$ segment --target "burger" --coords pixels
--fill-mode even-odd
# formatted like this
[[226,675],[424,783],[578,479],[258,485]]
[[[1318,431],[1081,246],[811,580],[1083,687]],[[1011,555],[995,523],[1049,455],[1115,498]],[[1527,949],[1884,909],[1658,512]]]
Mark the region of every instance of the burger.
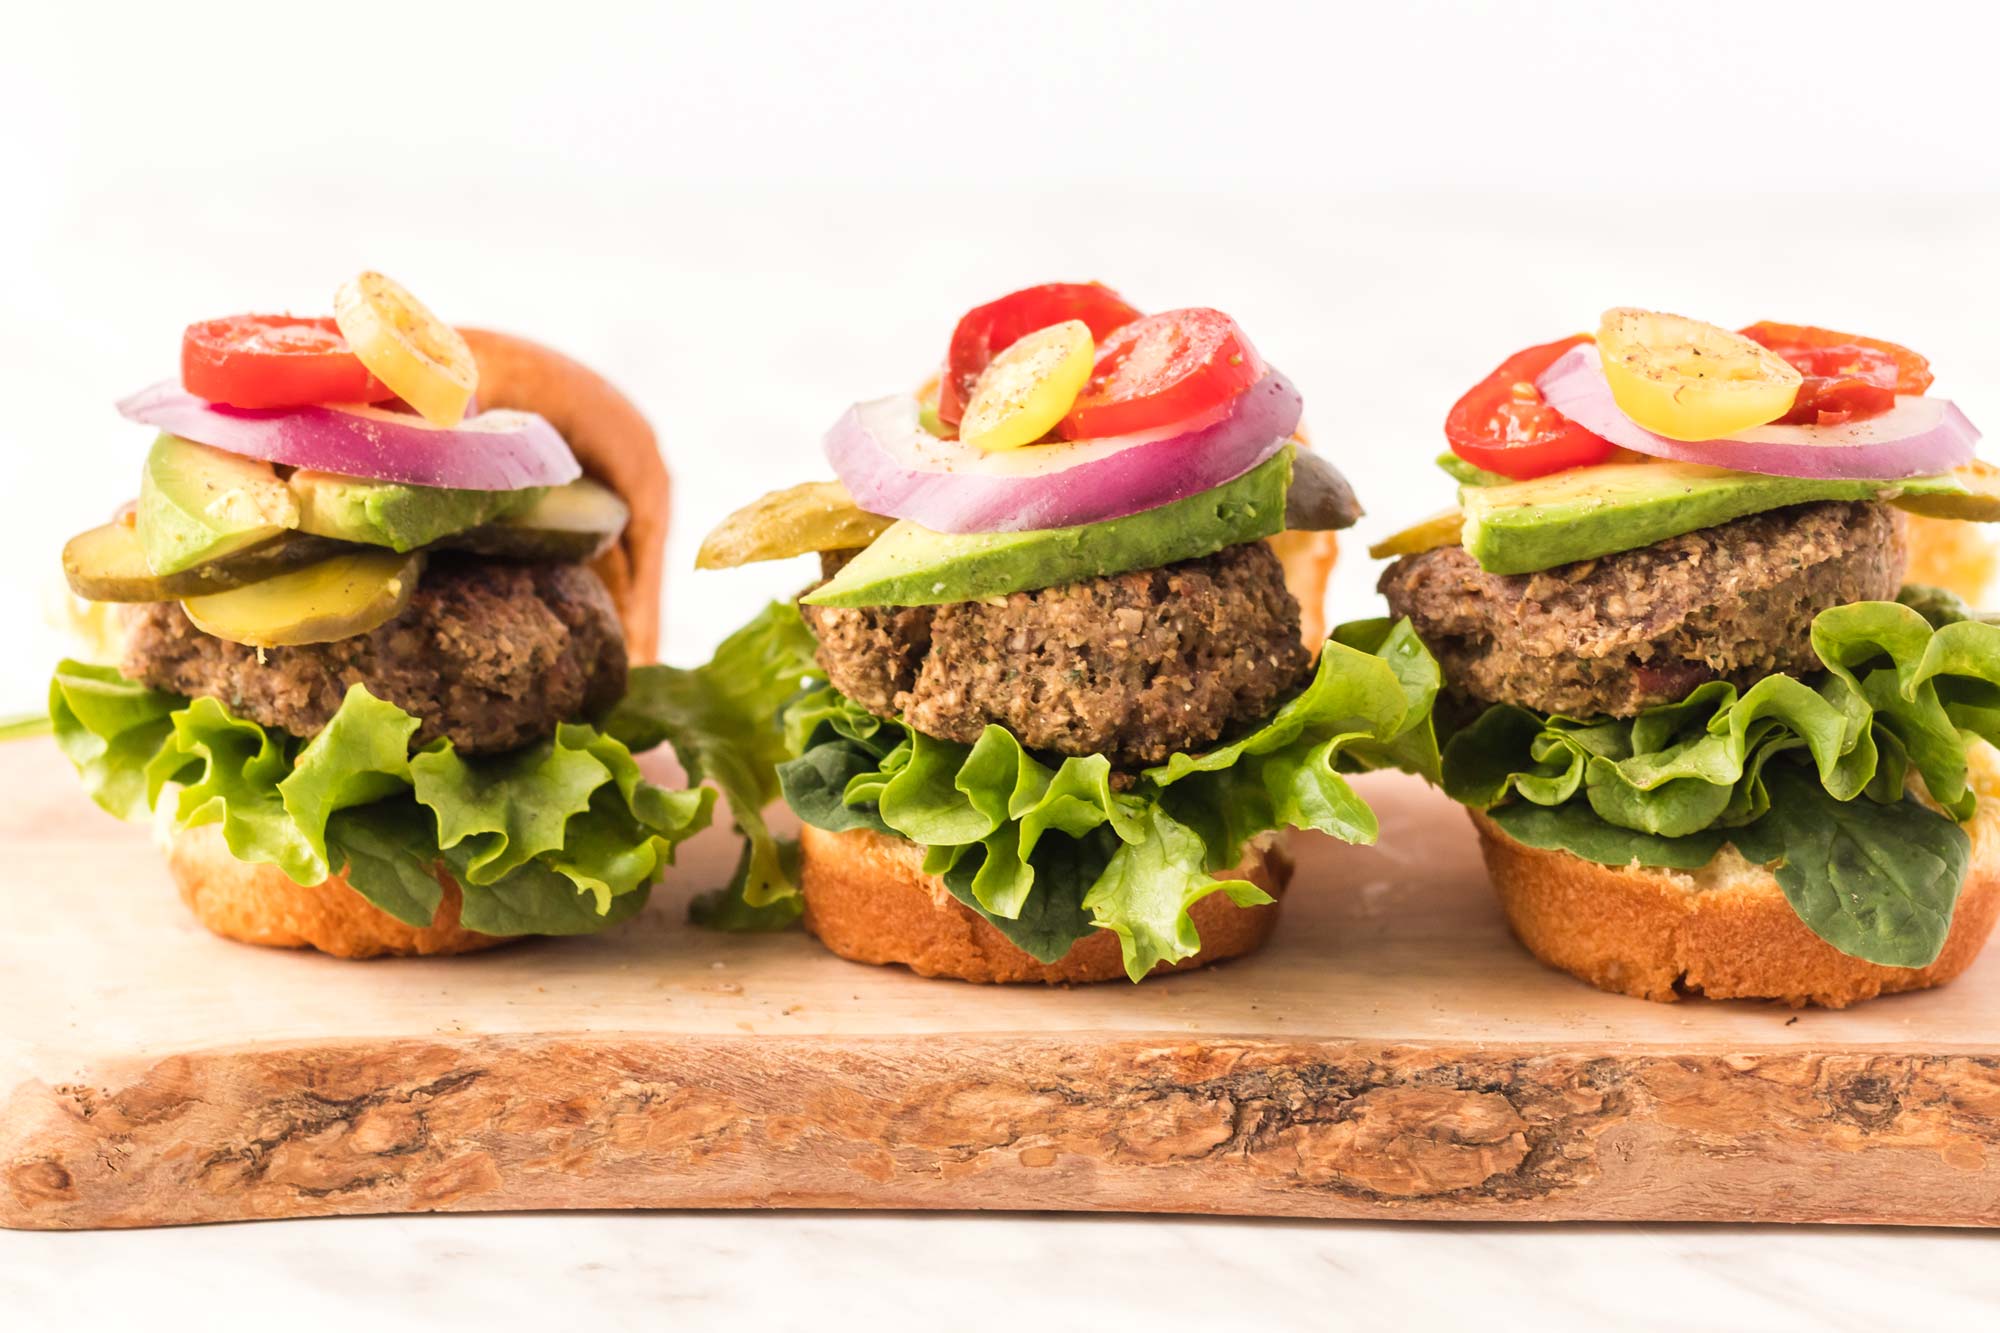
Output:
[[1338,530],[1360,513],[1346,481],[1300,434],[1301,396],[1228,315],[1203,307],[1145,315],[1102,284],[1057,282],[1016,292],[967,312],[955,325],[940,374],[920,390],[856,404],[829,431],[824,448],[837,480],[809,482],[757,499],[710,534],[697,562],[708,569],[813,554],[820,579],[793,603],[777,603],[723,646],[708,671],[766,709],[765,724],[740,751],[803,823],[797,847],[782,845],[757,821],[734,897],[712,915],[767,926],[797,915],[830,950],[847,958],[976,982],[1083,982],[1197,966],[1253,951],[1269,937],[1292,868],[1281,832],[1305,827],[1357,842],[1375,837],[1376,821],[1342,774],[1434,756],[1428,716],[1437,670],[1407,627],[1375,622],[1326,634],[1319,614]]
[[1437,709],[1443,790],[1469,809],[1511,929],[1538,958],[1607,990],[1650,999],[1754,997],[1831,1006],[1950,981],[1973,961],[2000,908],[2000,632],[1948,591],[1908,584],[1912,514],[1944,528],[2000,518],[2000,474],[1972,456],[1978,433],[1951,402],[1926,395],[1933,378],[1925,359],[1900,345],[1820,328],[1767,322],[1737,330],[1629,307],[1607,312],[1597,333],[1532,347],[1508,359],[1451,408],[1443,466],[1459,483],[1457,507],[1380,543],[1381,591],[1440,663],[1446,687]]
[[183,335],[181,375],[120,403],[124,416],[158,432],[143,461],[136,501],[66,545],[63,570],[77,597],[121,606],[115,659],[59,665],[49,695],[54,733],[95,801],[114,816],[156,819],[179,894],[203,926],[231,939],[350,956],[460,953],[519,936],[595,932],[633,915],[683,839],[707,822],[713,793],[656,787],[607,719],[656,648],[667,479],[651,430],[636,409],[604,380],[567,357],[510,335],[451,329],[395,282],[369,272],[340,289],[332,318],[246,315],[192,324]]

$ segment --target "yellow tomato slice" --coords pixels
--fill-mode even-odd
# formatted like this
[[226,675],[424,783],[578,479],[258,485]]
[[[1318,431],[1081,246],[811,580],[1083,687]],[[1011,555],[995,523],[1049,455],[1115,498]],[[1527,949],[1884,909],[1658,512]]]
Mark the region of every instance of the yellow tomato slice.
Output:
[[468,344],[456,330],[443,322],[402,286],[379,272],[365,272],[343,285],[335,297],[335,323],[356,356],[371,373],[425,419],[439,426],[452,426],[462,420],[477,384],[477,367]]
[[1779,419],[1791,408],[1803,377],[1797,369],[1758,343],[1721,327],[1679,316],[1629,308],[1607,310],[1597,337],[1604,373],[1616,404],[1634,422],[1659,436],[1690,441],[1717,439]]
[[1041,440],[1068,414],[1091,376],[1096,350],[1089,327],[1081,320],[1071,320],[1029,333],[1007,347],[981,372],[959,423],[959,439],[987,451],[1011,450]]

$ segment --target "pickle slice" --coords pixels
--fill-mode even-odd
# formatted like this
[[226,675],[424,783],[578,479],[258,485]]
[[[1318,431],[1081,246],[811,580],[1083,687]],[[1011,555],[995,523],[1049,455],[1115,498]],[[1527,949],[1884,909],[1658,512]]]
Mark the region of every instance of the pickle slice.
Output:
[[406,607],[416,587],[424,556],[366,549],[338,555],[309,566],[228,591],[185,599],[181,604],[192,623],[214,637],[254,647],[283,647],[328,642],[366,633],[393,618]]
[[244,586],[323,560],[345,548],[343,543],[292,531],[185,570],[163,575],[153,573],[133,525],[116,520],[72,537],[63,550],[63,568],[70,587],[78,596],[97,602],[150,602],[176,600]]
[[806,483],[765,495],[727,517],[704,539],[697,556],[697,569],[721,569],[823,551],[856,549],[868,546],[896,520],[862,510],[839,481]]
[[510,559],[584,562],[601,554],[617,540],[630,518],[629,508],[615,492],[595,480],[582,479],[551,489],[522,511],[440,539],[435,546]]
[[1369,547],[1370,558],[1381,559],[1419,554],[1442,547],[1461,544],[1464,521],[1462,513],[1455,508],[1433,516],[1398,532]]

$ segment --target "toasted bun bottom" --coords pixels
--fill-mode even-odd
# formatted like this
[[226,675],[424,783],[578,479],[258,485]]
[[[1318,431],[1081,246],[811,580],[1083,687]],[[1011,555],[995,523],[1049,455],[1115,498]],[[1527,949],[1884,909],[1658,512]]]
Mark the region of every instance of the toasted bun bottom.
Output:
[[337,876],[314,886],[299,886],[274,866],[240,861],[229,851],[218,824],[170,831],[166,836],[167,863],[182,898],[203,925],[220,936],[247,943],[284,948],[311,948],[342,958],[459,954],[506,943],[506,939],[472,932],[459,926],[460,890],[448,875],[438,874],[445,893],[432,925],[420,929],[410,926],[375,907]]
[[1757,998],[1838,1008],[1876,996],[1943,985],[1971,965],[2000,915],[2000,802],[1982,794],[1979,812],[1967,828],[1973,839],[1972,858],[1944,948],[1932,964],[1914,970],[1878,965],[1843,954],[1814,934],[1796,915],[1771,873],[1728,850],[1697,872],[1601,866],[1564,851],[1534,849],[1515,841],[1484,815],[1472,811],[1490,876],[1514,934],[1540,960],[1608,991],[1661,1002],[1692,994],[1718,999]]
[[[923,850],[909,841],[864,830],[835,834],[807,826],[801,829],[801,872],[805,926],[837,955],[857,962],[904,965],[920,975],[986,983],[1009,982],[1075,983],[1125,978],[1119,941],[1113,932],[1100,930],[1078,941],[1065,956],[1047,965],[1010,943],[997,929],[952,897],[939,879],[922,873]],[[1218,892],[1197,901],[1189,911],[1201,938],[1201,952],[1178,964],[1160,964],[1153,973],[1194,968],[1254,951],[1268,939],[1277,921],[1278,903],[1243,909]],[[1293,862],[1281,843],[1274,838],[1253,843],[1236,874],[1279,899],[1290,881]]]

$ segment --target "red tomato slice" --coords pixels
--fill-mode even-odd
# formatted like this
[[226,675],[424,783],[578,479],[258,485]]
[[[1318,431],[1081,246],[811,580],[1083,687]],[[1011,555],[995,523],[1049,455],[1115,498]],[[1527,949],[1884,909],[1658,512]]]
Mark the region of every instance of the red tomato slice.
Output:
[[1590,339],[1583,334],[1519,351],[1466,393],[1448,413],[1444,430],[1452,451],[1468,463],[1513,479],[1524,480],[1571,468],[1604,462],[1613,455],[1614,445],[1564,417],[1546,404],[1533,381],[1565,352]]
[[307,319],[276,315],[241,315],[191,324],[184,333],[182,351],[182,383],[188,392],[210,401],[242,408],[281,408],[345,402],[377,402],[394,397],[394,392],[372,375],[350,349],[331,318]]
[[1090,380],[1055,433],[1070,440],[1121,435],[1173,424],[1208,411],[1251,386],[1266,373],[1266,366],[1236,323],[1222,312],[1207,308],[1189,308],[1152,315],[1124,325],[1100,343]]
[[1851,420],[1876,415],[1894,407],[1896,395],[1893,389],[1864,378],[1850,375],[1831,377],[1808,374],[1803,380],[1791,408],[1776,424],[1836,425]]
[[1927,359],[1905,347],[1885,341],[1814,327],[1762,321],[1740,330],[1743,335],[1772,350],[1807,376],[1836,380],[1854,380],[1902,394],[1923,394],[1934,381]]
[[953,333],[939,390],[938,417],[947,424],[957,425],[979,375],[995,356],[1026,334],[1074,319],[1083,321],[1099,342],[1114,330],[1140,317],[1140,312],[1102,283],[1050,283],[1018,291],[971,310],[960,319]]

